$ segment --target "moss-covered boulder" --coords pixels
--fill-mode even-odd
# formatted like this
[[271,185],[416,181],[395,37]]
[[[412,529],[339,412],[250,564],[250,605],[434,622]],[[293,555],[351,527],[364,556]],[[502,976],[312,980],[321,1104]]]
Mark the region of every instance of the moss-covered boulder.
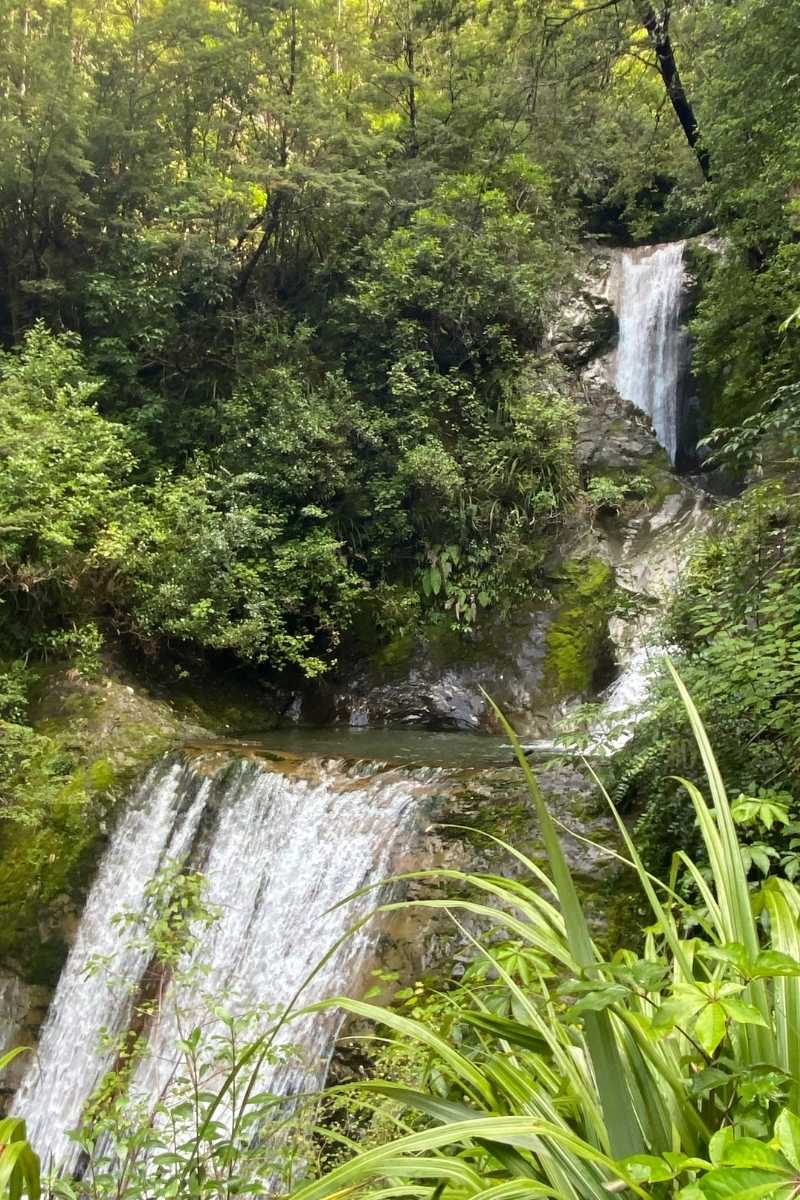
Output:
[[614,594],[614,574],[608,563],[600,559],[592,558],[565,563],[556,591],[559,605],[547,631],[544,685],[556,699],[568,699],[587,695],[604,682],[613,661],[613,653],[609,642],[608,625]]

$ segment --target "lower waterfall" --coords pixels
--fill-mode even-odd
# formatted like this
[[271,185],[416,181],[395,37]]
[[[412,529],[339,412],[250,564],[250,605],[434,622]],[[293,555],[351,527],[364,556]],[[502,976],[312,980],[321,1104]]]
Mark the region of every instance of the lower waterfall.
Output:
[[657,439],[667,452],[671,463],[675,464],[681,447],[682,397],[689,357],[689,338],[680,323],[684,288],[684,242],[675,242],[620,251],[615,259],[608,280],[607,291],[619,320],[619,341],[613,360],[613,381],[619,393],[649,416]]
[[[125,1030],[131,1014],[134,989],[147,965],[147,953],[123,942],[122,934],[112,920],[116,913],[144,909],[146,887],[167,857],[179,857],[190,848],[208,792],[208,783],[173,761],[167,761],[150,771],[118,825],[91,889],[70,955],[63,971],[42,1032],[35,1060],[30,1065],[15,1096],[13,1111],[25,1117],[31,1141],[44,1160],[69,1169],[78,1158],[78,1148],[67,1134],[78,1124],[83,1106],[104,1073],[113,1066],[116,1051],[109,1043]],[[113,963],[113,971],[131,986],[110,988],[102,972],[87,971],[92,961],[103,959]]]
[[[378,902],[373,892],[331,911],[348,893],[390,875],[413,827],[419,797],[429,786],[430,772],[402,772],[310,760],[288,772],[252,758],[240,758],[215,773],[202,760],[194,765],[168,759],[151,771],[121,819],[103,859],[42,1031],[39,1047],[14,1100],[14,1111],[26,1118],[30,1139],[45,1163],[68,1172],[76,1168],[81,1152],[68,1133],[79,1125],[84,1106],[103,1075],[115,1065],[117,1039],[128,1027],[137,990],[148,964],[148,953],[129,944],[113,919],[119,912],[145,912],[148,885],[167,861],[185,855],[208,879],[208,900],[221,914],[200,942],[196,954],[206,965],[201,989],[217,996],[226,995],[229,1008],[267,1005],[280,1011],[333,944]],[[259,1078],[259,1087],[287,1094],[322,1083],[339,1019],[331,1012],[290,1027],[291,1040],[303,1042],[302,1060]],[[358,991],[372,938],[356,932],[329,958],[301,998],[304,1004],[339,992]],[[132,1088],[155,1098],[169,1078],[179,1057],[178,1035],[166,1004],[163,1022],[155,1018],[148,1049]],[[109,986],[107,972],[86,972],[91,960],[105,959],[109,974],[125,981],[126,987]],[[177,997],[190,1012],[199,1005],[199,995]]]

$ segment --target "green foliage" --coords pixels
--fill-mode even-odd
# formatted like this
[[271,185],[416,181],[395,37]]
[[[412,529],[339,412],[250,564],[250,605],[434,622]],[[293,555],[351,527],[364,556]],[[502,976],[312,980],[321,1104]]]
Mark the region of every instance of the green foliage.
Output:
[[421,1195],[540,1195],[562,1200],[598,1200],[610,1192],[687,1200],[736,1194],[791,1195],[797,1169],[798,1053],[792,1031],[800,995],[799,893],[787,880],[771,879],[752,897],[742,860],[731,807],[698,712],[678,680],[678,686],[707,776],[710,801],[691,783],[684,785],[700,830],[709,871],[705,877],[688,857],[680,864],[686,876],[701,885],[701,908],[695,910],[647,874],[626,827],[612,805],[626,853],[654,916],[640,953],[620,949],[606,962],[593,945],[553,825],[521,747],[514,741],[540,821],[550,866],[549,875],[516,851],[529,880],[428,872],[469,884],[471,895],[417,901],[422,907],[447,908],[459,924],[461,912],[488,922],[489,934],[468,937],[478,952],[478,967],[446,992],[427,996],[418,986],[400,998],[406,1011],[340,998],[344,1010],[381,1023],[401,1049],[415,1046],[422,1058],[407,1059],[416,1077],[349,1085],[356,1095],[386,1097],[395,1111],[411,1112],[412,1131],[360,1148],[329,1171],[293,1191],[298,1200],[317,1200],[355,1185],[377,1195],[389,1186]]
[[[25,1121],[17,1117],[8,1117],[0,1121],[0,1196],[5,1200],[19,1200],[24,1194],[30,1200],[39,1200],[41,1195],[40,1166],[39,1159],[27,1141]],[[0,1071],[27,1048],[21,1047],[0,1056]]]
[[335,645],[358,585],[340,553],[340,543],[317,522],[315,512],[307,513],[306,528],[289,537],[285,520],[259,506],[246,478],[229,477],[198,465],[180,477],[161,476],[131,504],[122,521],[110,523],[95,558],[108,571],[115,570],[114,588],[122,604],[127,605],[138,637],[145,639],[171,639],[218,651],[231,651],[242,659],[278,667],[292,662],[311,675],[325,668],[325,662],[314,653],[315,637],[326,633],[328,648]]
[[[775,481],[754,487],[723,509],[712,532],[702,541],[690,563],[672,607],[668,635],[681,650],[681,670],[714,739],[717,755],[732,786],[747,795],[767,797],[787,793],[790,819],[798,817],[800,720],[800,558],[800,542],[797,535],[797,501],[790,487]],[[685,722],[670,693],[668,681],[664,678],[655,693],[653,713],[637,726],[631,745],[622,758],[616,795],[645,809],[637,829],[643,855],[652,868],[665,873],[674,848],[694,848],[697,840],[678,786],[669,780],[670,775],[691,776],[699,767],[696,752],[685,736]],[[783,837],[765,827],[747,834],[746,841],[775,843],[777,853],[771,870],[792,861],[791,834]],[[752,865],[764,864],[763,855],[757,853]]]
[[780,330],[787,316],[798,303],[798,200],[796,188],[800,155],[798,96],[785,69],[784,54],[797,16],[792,3],[749,0],[737,5],[713,4],[698,10],[693,22],[698,40],[698,64],[705,81],[697,93],[700,118],[713,159],[710,199],[715,220],[727,243],[720,264],[707,285],[692,328],[696,341],[694,364],[711,407],[709,426],[734,425],[770,399],[780,387],[795,383],[800,368],[799,343],[796,329]]
[[135,707],[129,688],[109,681],[89,683],[74,669],[31,667],[15,661],[0,670],[0,964],[32,983],[54,986],[67,953],[64,920],[78,909],[92,878],[116,803],[145,765],[164,751],[175,726],[156,709],[147,724]]
[[723,252],[722,260],[705,286],[691,328],[695,341],[693,367],[708,403],[707,423],[712,427],[735,425],[771,402],[779,391],[794,384],[800,370],[800,336],[795,328],[781,333],[781,325],[797,297],[798,247],[792,244],[779,246],[760,271],[755,272],[747,256],[747,248],[730,248]]
[[[488,188],[480,176],[452,176],[436,189],[428,206],[418,208],[408,224],[380,242],[365,279],[358,282],[354,304],[362,320],[390,326],[408,319],[423,326],[435,362],[445,368],[476,364],[502,364],[520,348],[533,347],[543,331],[543,313],[548,287],[554,277],[551,239],[560,235],[550,205],[549,181],[535,165],[520,158],[506,163],[505,188]],[[514,192],[523,184],[526,192],[523,211],[514,205]],[[521,173],[517,181],[512,178],[515,164]]]
[[644,499],[652,494],[654,485],[650,479],[642,475],[637,475],[617,479],[609,476],[593,476],[588,482],[585,489],[585,494],[594,513],[619,513],[631,499]]
[[4,598],[1,616],[4,634],[25,644],[36,628],[80,612],[80,598],[89,584],[91,556],[103,527],[125,502],[125,483],[135,464],[121,427],[102,418],[94,403],[100,384],[88,375],[74,337],[54,337],[39,323],[26,337],[20,352],[0,358],[0,447],[4,467],[0,481],[0,507],[4,515],[0,538]]
[[66,949],[61,934],[41,932],[40,919],[49,906],[60,897],[80,893],[90,879],[104,815],[114,794],[115,779],[107,764],[97,761],[84,766],[79,755],[59,739],[39,733],[27,724],[0,722],[0,790],[3,796],[0,809],[0,909],[3,917],[0,935],[0,960],[13,963],[33,982],[51,984],[56,980]]
[[765,459],[774,474],[776,467],[781,474],[794,469],[800,459],[800,447],[797,443],[798,417],[800,413],[800,386],[794,384],[781,387],[762,407],[733,427],[718,427],[699,443],[699,449],[709,451],[707,461],[710,466],[722,466],[737,475],[750,470],[763,474]]

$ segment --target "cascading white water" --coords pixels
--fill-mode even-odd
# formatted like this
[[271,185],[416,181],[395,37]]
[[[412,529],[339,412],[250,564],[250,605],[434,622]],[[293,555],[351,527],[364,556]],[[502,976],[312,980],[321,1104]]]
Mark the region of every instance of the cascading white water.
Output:
[[654,666],[668,649],[660,633],[660,622],[676,584],[699,536],[708,531],[713,514],[704,494],[681,481],[655,512],[642,514],[629,522],[623,538],[611,548],[617,584],[631,595],[646,599],[646,603],[633,618],[613,617],[609,624],[621,669],[618,677],[604,693],[602,710],[593,732],[593,749],[599,752],[616,752],[630,739],[637,721],[647,713],[646,701]]
[[[116,929],[111,919],[120,912],[144,912],[147,887],[165,860],[185,855],[194,842],[193,860],[208,878],[208,903],[222,914],[200,941],[195,957],[205,965],[201,990],[236,1011],[263,1004],[282,1009],[330,947],[377,902],[374,893],[329,912],[347,894],[389,874],[414,822],[415,800],[430,785],[426,776],[373,769],[371,775],[340,763],[309,762],[291,775],[247,758],[215,777],[169,762],[151,773],[114,834],[88,899],[75,943],[61,977],[36,1057],[15,1097],[14,1110],[27,1118],[31,1141],[43,1158],[67,1171],[75,1167],[80,1153],[67,1134],[79,1124],[82,1108],[104,1072],[114,1066],[114,1038],[127,1029],[135,993],[147,966],[147,955]],[[150,1032],[150,1047],[134,1079],[132,1091],[154,1101],[170,1078],[180,1053],[174,1011],[208,1022],[209,1009],[196,991],[185,991],[165,1003]],[[258,1082],[284,1095],[321,1082],[340,1018],[331,1013],[294,1023],[290,1040],[303,1043],[304,1056]],[[359,931],[330,956],[303,996],[303,1003],[358,988],[371,938]],[[105,973],[85,974],[89,960],[108,955],[111,975],[126,980],[125,990],[109,988]]]
[[[13,1111],[26,1118],[30,1139],[44,1160],[69,1168],[77,1161],[78,1148],[67,1135],[78,1123],[84,1104],[102,1076],[114,1064],[114,1038],[125,1029],[130,1016],[134,993],[147,964],[147,956],[123,936],[111,919],[124,911],[143,911],[146,887],[166,859],[184,855],[192,843],[210,784],[170,759],[151,771],[133,799],[112,838],[87,901],[74,944],[64,968],[44,1026],[35,1059],[27,1071],[15,1097]],[[111,989],[105,971],[86,971],[92,960],[106,959],[109,971],[123,983]],[[111,1036],[108,1044],[103,1036],[104,1030]]]
[[[413,823],[416,798],[426,783],[392,771],[362,776],[335,762],[322,765],[312,778],[288,777],[252,763],[239,764],[226,790],[204,869],[208,884],[208,903],[222,914],[198,947],[195,959],[206,966],[201,990],[231,1011],[245,1012],[259,1004],[282,1012],[314,968],[359,916],[376,905],[375,894],[333,909],[348,894],[388,875]],[[333,1012],[290,1024],[285,1039],[302,1046],[302,1058],[261,1072],[259,1088],[287,1095],[321,1085],[340,1018]],[[163,1023],[150,1035],[150,1050],[134,1081],[134,1091],[150,1098],[158,1096],[174,1072],[177,1056],[174,1008],[189,1028],[209,1011],[192,989],[178,989],[179,994],[166,997]],[[343,942],[302,991],[302,1006],[331,995],[360,991],[361,976],[374,935],[359,930]],[[206,1039],[215,1032],[206,1019]]]
[[674,465],[680,448],[682,385],[688,361],[688,337],[680,322],[684,282],[684,241],[621,251],[616,257],[608,279],[607,294],[618,316],[619,338],[613,361],[613,379],[618,392],[649,416],[656,436]]

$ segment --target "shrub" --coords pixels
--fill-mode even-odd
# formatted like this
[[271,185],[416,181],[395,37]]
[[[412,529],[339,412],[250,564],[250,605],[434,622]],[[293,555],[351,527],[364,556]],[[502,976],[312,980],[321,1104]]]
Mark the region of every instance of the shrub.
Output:
[[443,872],[477,889],[477,897],[419,901],[424,906],[477,915],[527,949],[526,974],[509,958],[479,946],[509,1003],[509,1015],[498,1016],[487,991],[468,981],[443,999],[448,1019],[431,1022],[347,998],[329,1002],[387,1027],[400,1041],[421,1047],[428,1064],[422,1087],[375,1079],[348,1089],[386,1097],[402,1108],[424,1114],[424,1128],[356,1153],[326,1174],[295,1189],[294,1200],[319,1200],[357,1186],[367,1195],[549,1196],[564,1200],[596,1200],[618,1190],[642,1197],[680,1194],[686,1200],[734,1195],[790,1197],[797,1185],[800,1084],[800,1050],[793,1032],[800,1008],[800,894],[787,880],[773,879],[755,893],[748,884],[729,802],[700,717],[682,685],[676,679],[706,771],[711,803],[689,782],[685,786],[696,816],[711,871],[707,880],[686,857],[681,864],[698,888],[700,905],[694,909],[647,874],[624,824],[615,812],[626,853],[654,912],[641,955],[624,949],[605,962],[593,945],[555,829],[523,752],[514,738],[551,864],[549,877],[517,851],[531,882]]

